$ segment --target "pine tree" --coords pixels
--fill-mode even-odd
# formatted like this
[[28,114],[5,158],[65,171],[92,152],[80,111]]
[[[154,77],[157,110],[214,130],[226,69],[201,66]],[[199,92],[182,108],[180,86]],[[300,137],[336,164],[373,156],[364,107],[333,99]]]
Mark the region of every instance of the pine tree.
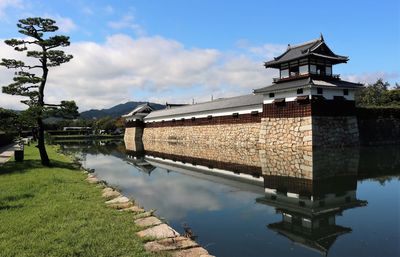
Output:
[[5,43],[20,52],[26,52],[27,57],[33,58],[36,62],[32,65],[19,60],[11,59],[2,59],[0,65],[4,66],[9,69],[14,69],[16,70],[13,82],[7,86],[3,86],[2,92],[7,94],[27,97],[29,99],[21,101],[34,111],[38,129],[38,147],[40,154],[42,164],[46,166],[50,166],[50,161],[46,151],[44,139],[44,127],[43,120],[49,113],[61,115],[75,116],[78,114],[76,105],[74,101],[62,101],[61,104],[53,104],[45,103],[44,98],[45,88],[50,67],[54,67],[70,61],[73,57],[56,48],[70,46],[69,36],[56,35],[45,38],[45,34],[54,32],[58,30],[54,20],[37,17],[33,18],[21,19],[17,24],[20,33],[29,38],[25,39],[13,39],[5,40]]

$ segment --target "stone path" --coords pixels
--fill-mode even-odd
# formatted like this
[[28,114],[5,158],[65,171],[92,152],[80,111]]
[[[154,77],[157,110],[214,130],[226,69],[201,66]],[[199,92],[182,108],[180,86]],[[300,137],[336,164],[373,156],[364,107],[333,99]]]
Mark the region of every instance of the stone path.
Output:
[[0,148],[0,165],[2,165],[6,162],[14,155],[14,151],[17,146],[17,144],[10,144],[12,145],[5,146]]
[[134,222],[141,230],[136,233],[138,236],[149,240],[144,246],[147,251],[152,252],[169,252],[174,257],[214,257],[209,255],[208,251],[200,246],[194,241],[186,237],[182,236],[175,230],[153,215],[153,211],[146,211],[142,208],[138,206],[132,201],[113,188],[106,186],[104,182],[98,180],[94,174],[88,173],[87,182],[94,184],[98,184],[104,187],[102,193],[103,198],[105,198],[105,203],[108,207],[116,209],[119,211],[126,211],[132,213]]

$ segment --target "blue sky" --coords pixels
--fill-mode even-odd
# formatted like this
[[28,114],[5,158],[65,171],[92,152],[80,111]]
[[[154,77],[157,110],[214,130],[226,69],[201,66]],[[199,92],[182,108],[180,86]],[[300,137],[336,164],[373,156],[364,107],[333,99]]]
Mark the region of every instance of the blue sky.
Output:
[[[212,95],[219,97],[250,93],[251,89],[268,85],[277,73],[263,69],[262,63],[283,51],[288,43],[294,44],[317,38],[322,32],[328,45],[338,54],[350,56],[350,63],[336,66],[333,72],[342,74],[343,78],[359,82],[371,82],[381,77],[393,83],[400,80],[400,1],[213,1],[209,0],[195,1],[163,1],[159,0],[133,1],[91,1],[75,0],[51,1],[0,0],[0,40],[19,36],[14,25],[18,19],[31,16],[52,17],[60,24],[60,33],[71,36],[72,46],[63,50],[73,53],[75,57],[72,62],[55,70],[48,91],[48,101],[57,101],[64,97],[76,99],[81,109],[108,107],[114,104],[130,100],[171,101],[187,102],[207,100]],[[0,106],[13,107],[19,106],[16,99],[0,94]],[[6,83],[12,78],[1,70],[0,84]],[[1,45],[0,56],[12,56],[11,52]]]

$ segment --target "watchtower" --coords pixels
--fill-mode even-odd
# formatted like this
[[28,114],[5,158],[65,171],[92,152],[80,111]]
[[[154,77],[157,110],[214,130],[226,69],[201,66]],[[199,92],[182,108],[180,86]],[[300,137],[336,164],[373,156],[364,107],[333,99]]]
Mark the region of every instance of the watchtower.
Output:
[[357,145],[359,141],[357,121],[355,114],[355,106],[354,95],[356,90],[363,86],[359,84],[341,80],[340,75],[332,73],[334,65],[348,62],[348,57],[335,54],[328,46],[321,33],[320,38],[297,45],[289,45],[285,52],[272,60],[265,62],[265,67],[279,69],[279,77],[273,79],[273,85],[254,90],[254,94],[263,94],[263,115],[260,136],[260,143],[268,145],[301,146],[344,146]]

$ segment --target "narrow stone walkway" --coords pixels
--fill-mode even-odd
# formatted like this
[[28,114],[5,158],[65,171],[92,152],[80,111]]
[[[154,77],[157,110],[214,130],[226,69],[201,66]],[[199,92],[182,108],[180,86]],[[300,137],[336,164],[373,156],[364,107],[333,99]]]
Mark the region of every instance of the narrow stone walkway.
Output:
[[214,257],[209,255],[208,251],[189,238],[182,236],[176,231],[164,222],[153,215],[153,211],[146,211],[142,208],[138,206],[132,201],[113,188],[109,187],[103,182],[97,179],[94,174],[88,173],[87,182],[94,184],[98,184],[103,186],[102,197],[105,198],[105,203],[108,207],[113,208],[119,211],[127,211],[132,213],[134,222],[141,230],[136,233],[139,237],[149,240],[144,246],[147,251],[152,252],[169,252],[172,257]]
[[4,164],[6,162],[13,156],[14,156],[14,150],[19,146],[16,144],[12,144],[2,147],[0,147],[0,166]]

